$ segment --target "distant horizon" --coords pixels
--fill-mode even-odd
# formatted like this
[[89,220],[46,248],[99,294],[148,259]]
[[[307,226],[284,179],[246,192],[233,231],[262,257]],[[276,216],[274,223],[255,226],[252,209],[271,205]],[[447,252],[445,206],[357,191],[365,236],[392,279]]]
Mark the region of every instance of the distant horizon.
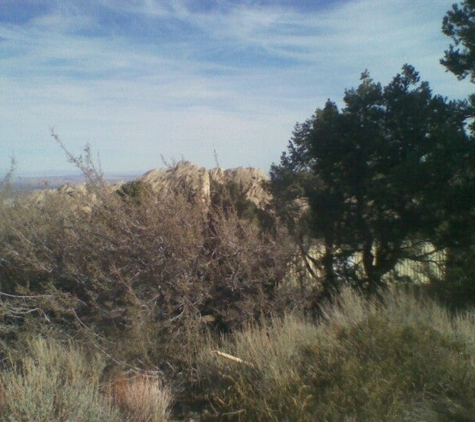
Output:
[[[78,170],[69,170],[45,169],[40,171],[34,170],[24,170],[20,172],[15,171],[13,176],[16,180],[16,178],[40,178],[44,177],[49,178],[74,177],[86,177]],[[143,171],[137,170],[138,171],[104,172],[105,177],[135,176],[143,174],[150,170]]]
[[[39,171],[35,170],[24,170],[20,172],[15,170],[13,174],[13,179],[15,180],[23,178],[25,179],[58,178],[65,178],[69,177],[80,178],[85,177],[80,170],[73,167],[72,165],[71,169],[65,169],[61,170],[55,169],[47,169]],[[125,177],[127,178],[141,176],[150,171],[162,168],[167,168],[167,164],[162,163],[155,167],[144,170],[121,170],[116,172],[112,171],[103,171],[105,178],[112,178]],[[190,160],[184,160],[201,167],[205,167],[208,171],[215,168],[232,169],[239,167],[252,167],[254,166],[246,166],[224,167],[215,163],[213,166],[202,166]],[[269,173],[265,169],[254,167],[261,170],[266,173]],[[6,175],[4,174],[0,174],[0,179]],[[176,160],[177,163],[183,160]]]

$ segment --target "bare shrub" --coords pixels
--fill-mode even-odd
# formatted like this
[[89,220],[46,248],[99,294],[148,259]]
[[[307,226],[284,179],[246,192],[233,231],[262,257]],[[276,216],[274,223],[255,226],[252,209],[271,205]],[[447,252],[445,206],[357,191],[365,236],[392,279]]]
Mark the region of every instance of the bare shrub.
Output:
[[[224,210],[218,206],[206,208],[183,192],[165,192],[153,195],[146,185],[131,185],[119,194],[103,183],[102,173],[92,163],[91,152],[87,148],[85,157],[69,157],[87,176],[86,188],[75,192],[56,192],[34,200],[18,201],[1,211],[0,238],[0,294],[4,309],[0,315],[5,327],[11,327],[12,336],[17,335],[19,326],[31,330],[32,324],[57,326],[94,344],[117,363],[143,367],[158,366],[165,369],[189,366],[201,348],[208,330],[231,331],[256,318],[281,312],[284,302],[280,295],[280,285],[287,272],[288,253],[282,232],[265,233],[257,224],[244,221],[230,205]],[[22,311],[14,315],[13,308]]]

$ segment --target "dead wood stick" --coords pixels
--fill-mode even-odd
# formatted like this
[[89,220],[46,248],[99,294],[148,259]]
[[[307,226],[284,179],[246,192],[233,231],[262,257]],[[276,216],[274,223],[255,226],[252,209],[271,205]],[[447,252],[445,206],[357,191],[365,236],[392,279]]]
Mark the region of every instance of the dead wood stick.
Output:
[[239,358],[226,353],[215,350],[214,353],[215,353],[219,356],[232,361],[239,364],[244,365],[249,367],[254,368],[254,365],[251,363]]

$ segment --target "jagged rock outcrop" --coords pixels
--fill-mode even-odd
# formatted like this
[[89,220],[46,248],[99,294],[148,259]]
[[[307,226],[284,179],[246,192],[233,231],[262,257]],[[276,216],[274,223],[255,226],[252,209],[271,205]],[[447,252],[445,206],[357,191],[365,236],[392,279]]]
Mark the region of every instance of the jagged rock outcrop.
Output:
[[152,170],[146,173],[138,179],[149,184],[154,192],[161,194],[171,194],[181,192],[186,194],[190,200],[194,200],[205,204],[209,204],[210,192],[210,179],[208,171],[203,167],[198,166],[186,161],[180,161],[175,165],[168,168],[160,168]]
[[229,185],[229,183],[234,183],[240,191],[238,192],[248,200],[254,203],[259,207],[264,207],[270,200],[270,194],[263,188],[263,183],[269,179],[267,175],[262,170],[254,168],[250,168],[238,167],[238,168],[223,170],[219,168],[216,168],[209,171],[210,179],[211,181],[221,185]]
[[269,202],[270,196],[262,186],[262,182],[268,180],[268,176],[261,170],[254,168],[245,168],[241,167],[224,170],[220,168],[215,168],[210,170],[187,161],[180,161],[174,166],[165,169],[161,168],[150,171],[138,179],[149,184],[155,192],[160,193],[185,192],[190,198],[195,200],[204,204],[210,204],[213,190],[216,186],[228,187],[231,183],[244,198],[255,203],[258,207],[262,207]]
[[[239,196],[254,203],[257,207],[262,208],[270,201],[270,196],[263,187],[263,182],[268,180],[268,176],[260,169],[239,167],[231,169],[214,168],[210,170],[187,161],[181,161],[173,166],[151,170],[132,182],[139,181],[146,182],[157,195],[179,193],[185,193],[190,200],[208,206],[212,201],[212,195],[220,191],[219,188],[232,188]],[[64,198],[65,202],[73,204],[78,201],[85,200],[91,205],[100,202],[95,192],[88,190],[85,184],[77,185],[68,183],[58,188],[41,190],[33,193],[31,197],[32,202],[38,204],[42,203],[46,200],[59,197]],[[111,191],[118,191],[125,183],[120,183],[106,186]]]

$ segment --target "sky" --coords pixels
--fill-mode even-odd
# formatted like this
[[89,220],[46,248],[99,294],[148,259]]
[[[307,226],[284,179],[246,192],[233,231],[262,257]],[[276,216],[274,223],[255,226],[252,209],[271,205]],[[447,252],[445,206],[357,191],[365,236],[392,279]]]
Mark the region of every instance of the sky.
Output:
[[185,159],[206,167],[257,167],[267,172],[272,163],[278,163],[296,123],[305,121],[330,98],[341,106],[345,88],[357,87],[361,73],[367,69],[375,80],[386,86],[407,62],[415,67],[435,92],[451,99],[464,98],[474,90],[467,81],[460,82],[438,62],[452,41],[441,33],[441,20],[454,1],[437,0],[141,0],[0,0],[0,177],[8,170],[12,155],[17,162],[17,174],[50,175],[75,170],[50,134],[53,129],[71,153],[80,155],[86,143],[90,145],[106,174],[142,173],[170,162]]

